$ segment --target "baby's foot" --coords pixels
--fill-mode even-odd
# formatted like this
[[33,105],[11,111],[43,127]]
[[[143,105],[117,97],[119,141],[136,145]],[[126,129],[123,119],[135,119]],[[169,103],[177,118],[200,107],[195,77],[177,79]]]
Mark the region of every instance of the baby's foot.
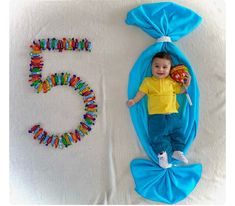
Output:
[[186,164],[188,164],[188,160],[187,159],[184,155],[183,152],[179,151],[174,151],[172,156],[173,158],[181,161],[185,163]]
[[159,166],[166,169],[167,168],[169,168],[173,165],[168,163],[167,153],[166,152],[162,152],[158,154],[159,162]]

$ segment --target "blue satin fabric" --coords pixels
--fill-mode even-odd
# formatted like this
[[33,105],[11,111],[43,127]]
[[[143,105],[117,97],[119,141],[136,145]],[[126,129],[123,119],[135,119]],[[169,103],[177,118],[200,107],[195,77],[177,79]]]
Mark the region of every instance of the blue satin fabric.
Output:
[[[138,103],[130,108],[130,113],[133,124],[139,139],[150,160],[136,159],[131,162],[131,170],[135,183],[137,192],[145,198],[155,201],[171,204],[176,203],[189,195],[195,187],[201,177],[202,169],[202,164],[178,165],[168,169],[163,169],[158,166],[158,158],[149,144],[148,133],[147,97],[145,97]],[[152,45],[142,52],[133,67],[129,75],[128,92],[128,99],[133,98],[138,91],[140,85],[146,76],[151,76],[151,60],[155,53],[162,51],[170,53],[173,59],[173,64],[183,64],[187,66],[192,79],[188,92],[194,105],[189,105],[184,94],[177,95],[177,99],[180,105],[179,115],[184,123],[183,129],[186,140],[186,145],[183,153],[187,153],[197,133],[199,113],[199,91],[196,77],[192,67],[187,59],[181,51],[171,42],[160,42]],[[201,23],[202,18],[191,10],[171,2],[164,2],[162,3],[144,4],[128,12],[126,20],[127,24],[139,27],[152,37],[157,38],[164,36],[170,36],[172,41],[178,40],[192,31]],[[172,163],[175,165],[179,163],[175,159]]]

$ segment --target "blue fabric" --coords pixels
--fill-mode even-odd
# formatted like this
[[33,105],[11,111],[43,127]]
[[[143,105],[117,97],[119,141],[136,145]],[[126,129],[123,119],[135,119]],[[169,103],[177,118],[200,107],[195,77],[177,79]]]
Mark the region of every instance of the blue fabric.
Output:
[[168,156],[168,159],[170,162],[173,151],[183,151],[183,150],[185,146],[185,138],[183,128],[183,124],[182,119],[180,119],[178,114],[176,113],[172,113],[174,114],[159,114],[149,115],[148,118],[148,127],[149,141],[151,146],[156,154],[160,153],[161,152],[166,151]]
[[176,203],[180,201],[190,194],[195,187],[197,183],[201,176],[202,168],[201,164],[194,164],[186,166],[180,166],[176,167],[176,166],[169,169],[164,169],[157,167],[155,163],[151,161],[142,159],[137,159],[131,163],[131,171],[135,181],[136,187],[136,192],[145,198],[149,199],[153,201],[162,202],[170,204]]
[[[131,170],[135,183],[137,192],[142,196],[148,199],[171,204],[180,201],[190,194],[200,179],[202,171],[202,164],[194,164],[182,166],[173,166],[172,168],[164,169],[160,168],[158,164],[158,159],[153,149],[150,144],[148,129],[147,97],[144,97],[141,101],[130,108],[130,113],[133,124],[139,139],[150,160],[135,159],[131,163]],[[186,154],[196,136],[198,126],[199,110],[199,91],[196,77],[192,67],[187,59],[181,51],[171,42],[163,42],[153,44],[143,51],[137,60],[132,69],[129,76],[128,91],[128,99],[134,98],[143,80],[147,76],[151,76],[151,60],[155,53],[162,51],[170,53],[173,59],[173,64],[183,64],[187,66],[192,79],[188,92],[194,105],[189,106],[185,94],[177,95],[177,100],[180,104],[179,117],[183,123],[182,130],[184,134],[185,142],[184,153]],[[163,36],[170,36],[173,42],[178,40],[192,31],[201,23],[202,18],[191,10],[171,2],[166,2],[162,3],[144,4],[128,12],[126,20],[127,24],[139,27],[148,34],[155,38],[159,38]],[[179,163],[175,160],[171,162],[174,164]]]

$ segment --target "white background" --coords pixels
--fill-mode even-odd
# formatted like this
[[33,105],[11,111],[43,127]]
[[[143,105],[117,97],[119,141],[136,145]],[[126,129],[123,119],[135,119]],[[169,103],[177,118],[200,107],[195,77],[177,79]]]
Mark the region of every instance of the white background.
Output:
[[[138,5],[153,1],[107,0],[83,0],[79,1],[12,1],[10,7],[10,157],[10,195],[11,203],[50,204],[157,204],[139,197],[135,192],[133,180],[130,173],[129,164],[133,158],[147,156],[139,144],[132,125],[126,105],[128,76],[131,68],[135,61],[143,50],[155,41],[141,30],[125,24],[124,20],[128,11]],[[189,151],[188,156],[190,162],[200,162],[204,165],[202,178],[198,185],[188,198],[180,204],[219,204],[224,202],[225,198],[225,68],[225,8],[223,1],[210,0],[197,2],[193,1],[177,0],[176,2],[193,10],[203,17],[203,23],[192,33],[175,43],[186,55],[193,66],[197,75],[201,94],[200,124],[197,138]],[[44,78],[51,73],[65,71],[78,74],[84,80],[95,90],[99,107],[99,112],[97,122],[89,136],[65,150],[57,150],[40,145],[26,132],[32,124],[40,122],[45,129],[53,133],[61,133],[75,128],[79,123],[83,110],[83,104],[81,98],[71,88],[63,87],[56,87],[46,94],[36,94],[29,85],[28,80],[30,59],[29,54],[29,46],[34,39],[53,37],[87,37],[93,44],[92,53],[80,52],[44,52],[43,57],[45,62],[43,74]]]

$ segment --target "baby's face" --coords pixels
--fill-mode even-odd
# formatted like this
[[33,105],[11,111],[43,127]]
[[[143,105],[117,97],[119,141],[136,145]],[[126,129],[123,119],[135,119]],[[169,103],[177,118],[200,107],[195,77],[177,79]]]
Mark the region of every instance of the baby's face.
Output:
[[152,63],[152,72],[153,76],[154,76],[161,79],[164,78],[165,78],[169,75],[171,67],[171,63],[170,60],[158,58],[155,58]]

